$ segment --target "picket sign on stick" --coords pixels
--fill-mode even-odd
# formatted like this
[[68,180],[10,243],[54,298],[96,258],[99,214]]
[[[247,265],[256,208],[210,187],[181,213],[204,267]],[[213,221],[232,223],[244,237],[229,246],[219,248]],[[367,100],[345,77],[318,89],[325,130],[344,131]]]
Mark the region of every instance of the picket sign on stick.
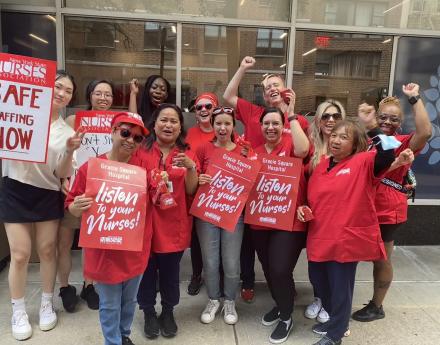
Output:
[[211,184],[203,185],[199,187],[191,207],[190,213],[199,218],[229,231],[233,232],[245,205],[248,196],[260,168],[260,163],[255,160],[250,160],[237,154],[223,150],[217,150],[218,154],[210,160],[206,173],[212,177]]
[[259,154],[258,159],[262,164],[261,170],[259,171],[257,179],[251,191],[246,204],[245,219],[245,223],[269,228],[285,230],[292,230],[292,228],[296,214],[296,202],[298,191],[301,172],[302,160],[297,158],[282,157],[266,154]]
[[53,89],[56,75],[56,62],[17,55],[0,53],[0,158],[41,163],[45,163],[47,159],[47,152],[51,114]]
[[83,213],[81,224],[79,245],[83,247],[135,251],[141,251],[143,246],[143,235],[145,223],[147,196],[147,182],[145,169],[133,165],[97,158],[91,158],[88,162],[86,189],[86,196],[93,197],[94,201],[91,208]]

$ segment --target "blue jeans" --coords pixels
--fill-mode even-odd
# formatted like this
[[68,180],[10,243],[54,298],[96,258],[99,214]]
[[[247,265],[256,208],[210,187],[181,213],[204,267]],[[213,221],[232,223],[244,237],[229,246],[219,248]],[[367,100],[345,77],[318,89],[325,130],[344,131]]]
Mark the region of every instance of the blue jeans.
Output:
[[101,328],[105,341],[105,345],[121,345],[122,341],[122,336],[128,337],[132,331],[130,329],[132,324],[137,303],[136,298],[142,275],[139,275],[121,283],[115,284],[96,283],[96,287],[99,295],[99,313]]
[[218,300],[221,296],[219,267],[220,263],[220,254],[224,273],[224,291],[225,299],[230,300],[235,300],[236,294],[240,279],[240,254],[244,227],[243,216],[240,217],[233,233],[205,221],[195,218],[196,226],[202,253],[204,273],[204,279],[207,289],[209,298]]

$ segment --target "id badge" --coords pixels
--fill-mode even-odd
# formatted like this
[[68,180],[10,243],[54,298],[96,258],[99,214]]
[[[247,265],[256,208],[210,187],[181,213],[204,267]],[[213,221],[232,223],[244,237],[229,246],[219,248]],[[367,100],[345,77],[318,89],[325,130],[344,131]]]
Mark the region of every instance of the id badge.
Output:
[[171,193],[173,193],[173,185],[172,181],[168,181],[167,184],[168,191]]

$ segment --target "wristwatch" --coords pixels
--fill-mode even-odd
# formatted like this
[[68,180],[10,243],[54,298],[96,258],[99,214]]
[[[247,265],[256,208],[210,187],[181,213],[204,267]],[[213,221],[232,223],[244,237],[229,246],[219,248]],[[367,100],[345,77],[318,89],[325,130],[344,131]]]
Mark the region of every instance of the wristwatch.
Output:
[[420,95],[415,95],[417,96],[413,96],[409,98],[408,97],[408,101],[411,105],[415,105],[413,104],[417,103],[418,100],[421,99]]
[[297,120],[297,114],[293,114],[295,115],[288,116],[288,121],[290,122],[294,120]]

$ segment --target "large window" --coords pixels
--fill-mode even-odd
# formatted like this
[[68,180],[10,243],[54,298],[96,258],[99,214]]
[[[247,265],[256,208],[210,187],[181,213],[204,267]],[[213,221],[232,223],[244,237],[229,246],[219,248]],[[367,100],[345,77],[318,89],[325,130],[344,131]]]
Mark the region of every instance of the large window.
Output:
[[176,24],[153,22],[139,22],[116,20],[103,20],[86,18],[68,17],[65,21],[65,48],[66,69],[75,76],[78,86],[78,92],[74,103],[74,107],[82,107],[86,106],[85,89],[88,83],[95,79],[110,79],[115,85],[115,96],[113,102],[113,108],[127,108],[129,96],[129,81],[135,77],[143,84],[148,76],[152,74],[159,74],[164,76],[175,88],[176,48]]
[[258,29],[257,36],[256,51],[256,55],[273,55],[282,56],[285,52],[286,45],[285,44],[288,33],[285,30],[261,28],[262,29]]
[[359,104],[363,101],[376,105],[388,92],[392,52],[392,38],[386,36],[323,32],[297,31],[296,36],[293,82],[293,87],[297,96],[296,106],[297,110],[305,114],[309,114],[314,112],[318,104],[327,98],[337,99],[345,106],[349,115],[355,115]]

